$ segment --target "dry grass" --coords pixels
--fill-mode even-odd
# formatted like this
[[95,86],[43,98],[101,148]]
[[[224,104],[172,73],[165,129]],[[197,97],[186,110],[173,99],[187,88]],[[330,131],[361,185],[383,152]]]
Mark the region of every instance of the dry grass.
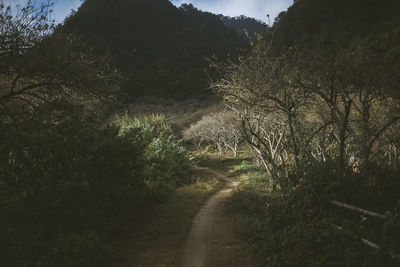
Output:
[[173,99],[147,97],[138,100],[129,106],[129,115],[136,116],[154,114],[164,114],[175,128],[179,130],[182,130],[201,119],[202,116],[222,108],[221,104],[215,98],[199,99],[194,98],[182,101],[178,101]]

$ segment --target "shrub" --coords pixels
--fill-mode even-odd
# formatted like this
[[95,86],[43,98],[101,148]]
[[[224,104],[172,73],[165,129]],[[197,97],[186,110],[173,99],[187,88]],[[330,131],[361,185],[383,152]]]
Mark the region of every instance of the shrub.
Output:
[[2,131],[3,136],[7,142],[0,143],[0,214],[1,212],[0,228],[4,230],[0,239],[0,256],[4,266],[97,266],[105,264],[108,253],[107,239],[138,214],[140,210],[152,203],[156,199],[163,199],[169,195],[174,187],[187,181],[189,177],[189,163],[185,149],[180,144],[164,117],[149,117],[127,121],[123,123],[111,125],[104,125],[102,117],[95,114],[86,114],[80,106],[58,105],[58,109],[52,109],[52,113],[45,113],[11,124]]
[[164,116],[160,115],[153,115],[132,119],[127,117],[119,118],[118,123],[120,126],[120,135],[125,135],[129,129],[138,129],[142,138],[142,143],[144,147],[144,159],[146,167],[144,171],[144,180],[155,196],[159,197],[168,193],[172,188],[189,182],[190,174],[190,163],[188,159],[188,154],[185,148],[181,145],[182,141],[177,138],[174,134],[172,128]]

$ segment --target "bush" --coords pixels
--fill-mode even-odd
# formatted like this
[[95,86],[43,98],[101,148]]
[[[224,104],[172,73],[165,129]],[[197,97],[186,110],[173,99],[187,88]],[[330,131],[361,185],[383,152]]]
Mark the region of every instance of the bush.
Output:
[[0,143],[0,214],[1,212],[0,228],[4,230],[0,240],[0,254],[3,266],[98,266],[105,264],[108,253],[107,240],[135,217],[143,209],[153,203],[154,199],[165,199],[177,185],[185,183],[189,177],[189,163],[186,152],[174,135],[165,118],[159,117],[149,117],[141,119],[135,119],[111,125],[104,125],[102,116],[94,114],[85,114],[83,107],[59,104],[51,113],[44,112],[37,116],[8,125],[2,133],[7,142]]
[[190,164],[188,154],[185,148],[181,145],[182,141],[177,139],[170,125],[164,116],[160,115],[153,115],[140,118],[134,118],[132,119],[127,117],[119,118],[118,123],[121,128],[120,134],[123,135],[130,129],[138,129],[143,139],[142,143],[144,147],[144,158],[146,167],[144,174],[146,184],[158,199],[163,195],[167,194],[170,189],[186,183],[190,181]]

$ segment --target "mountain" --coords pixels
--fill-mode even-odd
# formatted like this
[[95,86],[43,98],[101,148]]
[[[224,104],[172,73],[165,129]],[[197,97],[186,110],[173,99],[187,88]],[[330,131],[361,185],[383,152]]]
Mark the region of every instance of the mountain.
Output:
[[246,49],[249,44],[234,31],[225,27],[219,16],[209,13],[200,11],[189,5],[184,5],[180,8],[176,7],[167,0],[86,0],[78,10],[65,20],[59,31],[80,35],[91,46],[94,52],[100,54],[109,53],[115,60],[116,65],[126,79],[124,88],[130,98],[150,95],[159,96],[178,97],[182,98],[207,94],[206,88],[209,80],[204,70],[207,66],[205,58],[210,57],[215,57],[222,60],[228,56],[237,54],[238,49]]

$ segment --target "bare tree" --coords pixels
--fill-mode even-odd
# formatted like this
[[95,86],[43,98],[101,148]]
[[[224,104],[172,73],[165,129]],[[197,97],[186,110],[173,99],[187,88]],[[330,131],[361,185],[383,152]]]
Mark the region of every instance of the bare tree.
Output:
[[246,114],[246,119],[243,120],[245,137],[250,147],[254,152],[258,160],[270,175],[269,187],[272,191],[276,190],[276,186],[286,170],[286,164],[289,158],[287,150],[288,134],[288,129],[283,120],[274,114],[269,114],[264,117],[257,115],[252,118],[251,114]]
[[[274,171],[282,168],[277,166],[287,162],[282,158],[281,163],[276,165],[278,158],[275,150],[271,149],[271,145],[279,140],[279,146],[284,146],[281,150],[288,154],[287,158],[291,160],[298,175],[302,177],[302,159],[307,157],[308,148],[313,138],[323,127],[324,123],[309,108],[312,95],[309,91],[305,90],[296,83],[297,65],[296,58],[288,54],[277,56],[267,49],[265,43],[261,42],[254,46],[251,55],[238,63],[227,64],[221,67],[222,79],[212,84],[213,88],[223,96],[226,105],[237,112],[242,120],[243,129],[246,139],[253,148],[257,148],[259,156],[265,154],[263,161],[271,166],[269,171],[275,180],[279,175]],[[282,138],[274,139],[280,135]]]
[[[336,129],[335,133],[338,144],[337,156],[338,160],[338,172],[339,178],[343,177],[343,172],[346,160],[346,147],[353,146],[354,153],[347,156],[356,157],[362,174],[367,175],[372,150],[374,146],[387,130],[399,121],[399,103],[396,98],[390,97],[387,93],[392,85],[387,79],[383,79],[385,70],[381,70],[377,61],[378,56],[371,57],[368,50],[360,52],[361,56],[355,57],[354,48],[341,48],[328,56],[324,56],[307,54],[300,57],[307,58],[301,62],[296,81],[304,90],[308,90],[320,99],[319,103],[326,103],[326,112],[330,114],[331,120]],[[347,139],[351,136],[351,142]]]
[[184,138],[193,142],[198,149],[204,141],[214,144],[217,148],[220,154],[222,153],[224,148],[229,149],[232,151],[235,157],[237,156],[238,146],[242,139],[242,136],[240,128],[240,123],[233,111],[224,110],[219,112],[215,112],[204,116],[196,123],[184,131]]

